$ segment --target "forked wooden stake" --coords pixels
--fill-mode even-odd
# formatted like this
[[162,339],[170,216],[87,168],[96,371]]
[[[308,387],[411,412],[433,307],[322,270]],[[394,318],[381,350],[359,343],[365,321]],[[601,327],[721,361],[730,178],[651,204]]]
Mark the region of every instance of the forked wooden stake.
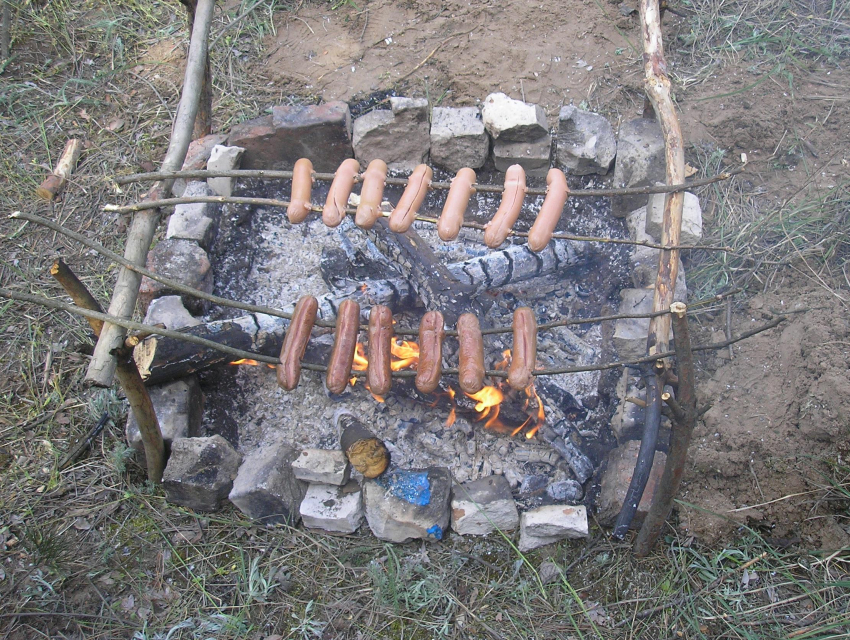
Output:
[[[123,349],[116,357],[117,363],[116,374],[138,424],[144,446],[149,480],[157,485],[161,482],[165,464],[165,449],[160,427],[147,389],[131,356],[132,350]],[[60,259],[56,259],[50,269],[50,273],[62,286],[77,306],[93,311],[102,312],[102,307],[69,267]],[[104,324],[101,320],[90,318],[88,320],[95,334],[99,336]]]
[[63,188],[74,169],[79,158],[82,148],[82,141],[79,139],[69,139],[66,144],[62,154],[53,171],[41,184],[36,190],[36,193],[39,198],[49,201],[53,200]]

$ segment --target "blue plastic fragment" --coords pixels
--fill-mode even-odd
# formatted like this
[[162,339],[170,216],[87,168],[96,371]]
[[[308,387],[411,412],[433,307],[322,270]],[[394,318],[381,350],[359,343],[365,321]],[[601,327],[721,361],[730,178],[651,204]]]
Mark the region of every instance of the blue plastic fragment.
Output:
[[433,536],[437,540],[441,540],[443,536],[443,531],[440,526],[435,524],[426,531],[429,536]]
[[397,470],[382,476],[377,482],[393,496],[414,505],[423,506],[430,504],[431,495],[427,471],[417,472]]

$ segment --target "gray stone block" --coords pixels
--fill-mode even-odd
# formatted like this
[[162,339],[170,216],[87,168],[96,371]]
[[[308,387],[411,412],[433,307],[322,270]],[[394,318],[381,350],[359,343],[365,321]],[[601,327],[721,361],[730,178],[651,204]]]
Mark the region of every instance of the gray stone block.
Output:
[[[664,143],[659,124],[653,119],[641,118],[626,122],[621,126],[618,139],[613,184],[614,188],[647,186],[664,183],[666,179],[666,165],[664,153]],[[634,210],[646,205],[648,201],[648,195],[614,196],[612,200],[612,214],[616,217],[624,217]]]
[[569,538],[580,538],[589,536],[587,517],[585,506],[550,505],[537,508],[523,513],[520,519],[520,538],[518,547],[521,552],[528,551]]
[[483,104],[482,111],[482,117],[485,128],[495,140],[500,140],[504,142],[527,142],[539,140],[544,134],[548,134],[548,126],[545,113],[540,105],[530,104],[510,98],[504,93],[499,92],[488,95]]
[[[172,279],[182,284],[210,294],[213,290],[213,274],[207,253],[195,241],[172,238],[160,241],[148,254],[147,268],[158,274]],[[167,295],[179,295],[187,309],[194,313],[201,313],[206,306],[205,301],[186,294],[181,294],[165,284],[143,277],[141,283],[139,295],[139,304],[145,312],[153,299]]]
[[241,457],[225,439],[218,435],[209,437],[176,439],[172,444],[170,456],[163,475],[163,487],[169,502],[187,507],[197,511],[217,511],[230,492],[239,467]]
[[574,175],[607,174],[616,155],[617,143],[611,125],[605,117],[569,105],[561,108],[559,115],[559,125],[556,137],[556,158],[558,166],[568,173]]
[[[631,272],[631,278],[635,288],[654,287],[657,278],[660,250],[649,247],[637,246],[632,251],[630,258]],[[677,275],[676,288],[674,294],[674,301],[687,302],[687,292],[686,277],[683,264],[680,259]]]
[[[209,171],[230,171],[240,168],[241,159],[245,151],[243,147],[216,145],[212,150],[207,165]],[[207,179],[207,184],[212,191],[219,195],[228,197],[232,195],[236,178],[230,177],[212,177]]]
[[300,507],[300,512],[304,525],[309,528],[320,529],[331,532],[352,533],[358,529],[362,521],[364,513],[363,508],[362,493],[356,482],[352,481],[345,487],[316,483],[309,486]]
[[450,515],[449,505],[452,479],[448,469],[440,467],[431,467],[426,469],[400,470],[389,472],[378,478],[364,482],[363,487],[367,521],[374,535],[383,540],[400,543],[415,539],[441,540],[449,525]]
[[500,139],[495,141],[493,147],[493,157],[497,171],[505,172],[512,164],[518,164],[524,168],[527,175],[535,177],[545,177],[551,165],[552,138],[548,133],[537,139],[529,142],[507,142]]
[[180,296],[164,296],[153,300],[150,304],[143,322],[149,325],[163,324],[167,329],[176,330],[186,327],[197,326],[203,322],[191,315],[186,309],[182,302]]
[[509,483],[503,475],[493,475],[474,481],[454,485],[452,493],[451,511],[451,528],[460,535],[485,535],[495,530],[510,531],[518,528],[519,516]]
[[[632,359],[642,357],[646,352],[646,343],[650,322],[649,318],[628,318],[616,320],[613,340],[619,359]],[[618,312],[620,314],[642,314],[651,312],[654,294],[654,290],[649,288],[640,289],[624,289],[620,291],[621,302]]]
[[309,158],[313,163],[315,170],[321,172],[334,172],[344,159],[352,157],[351,140],[351,116],[347,103],[339,101],[332,101],[317,105],[275,106],[272,114],[233,126],[227,144],[245,149],[241,167],[248,169],[292,169],[296,161],[302,157]]
[[[168,239],[173,238],[196,241],[202,248],[207,249],[213,241],[217,225],[220,204],[205,202],[185,203],[176,205],[173,213],[169,219],[166,235]],[[185,197],[196,196],[211,196],[215,194],[205,182],[194,181],[187,184],[184,194]]]
[[300,506],[307,489],[307,483],[296,479],[292,469],[292,462],[300,453],[281,439],[260,447],[244,459],[228,498],[245,514],[251,518],[267,524],[286,524],[295,525],[300,519]]
[[432,163],[451,172],[455,172],[464,167],[476,169],[484,165],[489,151],[489,138],[481,118],[480,110],[474,107],[449,108],[445,107],[437,107],[432,110],[430,136],[430,153]]
[[427,100],[394,97],[390,98],[392,110],[374,110],[356,119],[353,124],[352,142],[355,156],[364,169],[373,159],[383,159],[391,171],[410,172],[418,165],[427,161],[430,144],[430,126]]
[[296,478],[308,482],[339,486],[345,485],[349,481],[350,465],[343,451],[337,450],[305,449],[300,454],[292,463],[293,471]]
[[[200,434],[204,402],[203,394],[196,376],[190,376],[159,386],[148,388],[149,393],[160,427],[167,450],[173,441],[180,438],[191,438]],[[144,457],[144,447],[138,425],[134,415],[130,410],[125,430],[128,443],[140,456]]]
[[[192,141],[189,146],[182,168],[184,170],[200,170],[205,167],[210,155],[212,148],[216,145],[224,143],[227,137],[226,135],[216,134],[211,134]],[[177,178],[173,184],[172,191],[175,197],[180,197],[185,194],[185,190],[189,181],[183,178]]]
[[647,206],[642,206],[631,212],[626,217],[626,222],[631,240],[640,241],[656,242],[656,239],[646,233],[646,228]]
[[[698,244],[702,237],[702,220],[701,207],[697,196],[685,191],[683,207],[680,244]],[[661,238],[663,219],[663,214],[666,198],[666,194],[654,194],[649,197],[645,227],[646,234],[656,238]]]
[[[632,440],[610,451],[607,455],[602,475],[597,503],[598,508],[597,519],[604,527],[613,525],[622,507],[625,496],[634,471],[640,445],[640,441]],[[638,528],[647,514],[655,491],[661,478],[666,460],[666,455],[662,452],[656,452],[648,481],[633,521],[630,528]]]

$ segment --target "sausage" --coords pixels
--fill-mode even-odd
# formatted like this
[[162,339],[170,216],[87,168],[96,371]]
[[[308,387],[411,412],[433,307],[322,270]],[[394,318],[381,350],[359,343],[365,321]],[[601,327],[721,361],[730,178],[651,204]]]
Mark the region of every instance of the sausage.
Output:
[[285,390],[293,390],[298,384],[301,373],[301,360],[304,355],[318,311],[318,300],[312,296],[303,296],[296,304],[284,341],[280,356],[281,363],[277,367],[277,376],[278,384]]
[[355,222],[357,226],[370,230],[381,215],[380,209],[388,168],[384,160],[374,159],[369,164],[364,172],[359,204],[356,211]]
[[425,313],[420,323],[419,334],[419,345],[420,351],[415,384],[416,389],[423,393],[431,393],[436,390],[441,376],[442,366],[442,343],[444,336],[444,322],[443,315],[438,311],[430,311]]
[[336,394],[341,394],[348,384],[354,357],[359,330],[360,306],[355,300],[346,299],[339,305],[336,323],[334,343],[328,366],[326,377],[326,385],[329,391]]
[[290,222],[296,224],[303,222],[311,210],[311,195],[313,180],[312,174],[313,170],[312,162],[306,158],[302,158],[297,160],[294,166],[293,171],[290,203],[287,209],[287,215]]
[[500,205],[492,220],[486,224],[484,236],[485,244],[491,248],[496,248],[504,242],[519,216],[526,190],[526,176],[523,167],[515,163],[506,170],[504,189]]
[[562,214],[564,206],[569,195],[569,190],[566,177],[561,169],[551,168],[547,175],[547,192],[538,215],[528,235],[528,248],[536,252],[542,251],[550,241],[555,228]]
[[408,230],[414,221],[417,213],[428,192],[433,175],[432,169],[424,164],[420,164],[414,169],[409,178],[406,188],[389,218],[389,226],[392,231],[402,233]]
[[514,390],[524,390],[532,384],[533,378],[532,374],[536,361],[537,339],[537,323],[532,309],[528,307],[519,307],[514,311],[513,320],[513,348],[511,364],[508,373],[508,383]]
[[458,320],[457,327],[459,346],[459,365],[458,370],[459,384],[462,391],[469,394],[475,394],[483,388],[485,372],[483,339],[478,318],[473,313],[463,313]]
[[391,343],[393,335],[393,320],[390,308],[382,305],[377,305],[372,307],[369,318],[368,331],[368,358],[367,381],[370,391],[374,394],[380,396],[386,395],[390,391],[392,383],[391,370]]
[[477,177],[475,171],[470,168],[461,168],[452,180],[441,215],[438,221],[437,228],[439,237],[444,241],[451,241],[457,237],[462,226],[465,212],[470,198],[474,191],[472,185],[476,183]]
[[359,171],[359,164],[357,160],[350,158],[344,161],[337,170],[329,191],[322,213],[322,220],[327,227],[336,227],[341,223],[345,216],[349,196],[352,190]]

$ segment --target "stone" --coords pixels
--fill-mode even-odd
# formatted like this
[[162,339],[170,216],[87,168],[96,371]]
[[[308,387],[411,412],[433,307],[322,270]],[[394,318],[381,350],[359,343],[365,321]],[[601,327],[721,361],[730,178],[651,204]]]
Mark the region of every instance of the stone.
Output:
[[390,97],[391,110],[374,110],[355,119],[353,125],[352,141],[355,156],[364,169],[370,161],[378,158],[384,160],[391,171],[410,173],[417,165],[427,162],[430,145],[430,126],[427,100],[396,97]]
[[[619,133],[613,183],[613,188],[650,186],[656,184],[664,184],[666,180],[666,164],[664,152],[664,142],[660,127],[654,119],[639,118],[624,123],[621,127]],[[636,195],[632,196],[612,196],[612,214],[616,217],[624,217],[634,210],[647,205],[648,195]]]
[[169,502],[190,508],[196,511],[217,511],[230,492],[242,458],[225,439],[218,435],[208,437],[179,438],[173,441],[170,456],[163,474],[162,484]]
[[[147,268],[151,271],[174,280],[183,285],[211,294],[213,286],[213,274],[207,252],[194,241],[173,238],[160,241],[148,254]],[[184,305],[191,313],[201,313],[207,306],[204,301],[187,294],[183,294],[160,282],[143,277],[140,285],[139,302],[142,309],[145,313],[153,299],[167,295],[180,295]]]
[[352,481],[345,487],[320,483],[310,484],[300,507],[301,518],[305,527],[340,533],[354,533],[359,527],[364,516],[362,493],[356,481]]
[[642,206],[628,214],[626,217],[626,222],[630,237],[632,240],[644,242],[656,242],[656,239],[646,233],[646,226],[647,206]]
[[[684,196],[680,244],[698,244],[702,237],[702,217],[701,208],[698,196],[685,191]],[[649,197],[645,225],[645,230],[648,235],[660,239],[662,231],[664,205],[665,207],[666,194],[654,194]]]
[[282,438],[259,447],[243,460],[229,496],[230,501],[247,516],[267,524],[283,524],[296,525],[300,519],[300,506],[307,489],[307,483],[297,479],[293,472],[292,463],[300,453],[290,446]]
[[227,145],[241,147],[246,150],[242,160],[242,169],[271,169],[288,170],[293,168],[295,162],[302,157],[309,158],[317,172],[334,172],[345,158],[352,158],[351,139],[351,116],[347,103],[339,101],[331,101],[317,105],[275,106],[271,114],[233,126],[227,141]]
[[493,155],[495,166],[498,171],[505,172],[510,165],[518,164],[524,168],[528,176],[537,177],[545,177],[551,165],[551,158],[552,138],[548,133],[536,140],[528,142],[508,142],[501,140],[495,141],[493,147]]
[[[176,239],[193,240],[205,249],[209,248],[215,236],[219,214],[220,204],[204,202],[182,203],[175,206],[174,211],[169,219],[166,235],[167,239]],[[184,197],[199,196],[211,196],[215,194],[206,182],[192,181],[185,188]]]
[[632,402],[626,401],[627,397],[645,399],[645,390],[638,389],[639,376],[635,375],[627,369],[624,369],[615,389],[616,395],[619,399],[619,403],[611,420],[611,427],[617,442],[621,444],[631,439],[640,438],[644,426],[645,414],[644,408]]
[[510,531],[518,528],[519,516],[508,479],[501,475],[493,475],[475,481],[455,484],[452,491],[451,512],[451,528],[460,535],[486,535],[495,530]]
[[340,486],[344,485],[348,482],[350,473],[350,464],[342,451],[338,450],[304,449],[292,463],[293,471],[296,478],[309,482]]
[[196,326],[203,323],[189,313],[184,306],[180,296],[164,296],[159,298],[154,299],[150,304],[144,319],[144,323],[148,325],[163,324],[167,330],[177,330],[186,327]]
[[576,538],[589,537],[588,523],[585,506],[548,505],[524,512],[520,519],[520,537],[518,548],[522,553],[568,538]]
[[471,107],[452,108],[446,107],[437,107],[432,110],[430,134],[430,154],[432,163],[450,172],[455,173],[462,168],[467,167],[477,169],[483,166],[486,161],[489,150],[489,137],[484,127],[479,108]]
[[575,480],[570,479],[551,483],[546,489],[547,495],[553,500],[559,502],[575,502],[582,499],[584,492],[581,484]]
[[[212,150],[207,165],[208,170],[213,171],[230,171],[240,168],[241,159],[245,152],[244,148],[236,146],[232,146],[216,145]],[[212,191],[219,195],[228,197],[232,195],[236,178],[230,177],[211,177],[207,179],[207,184]]]
[[568,105],[560,109],[558,131],[556,137],[556,164],[567,173],[572,175],[607,174],[616,155],[617,143],[610,122],[603,116]]
[[[616,321],[613,340],[618,356],[622,360],[635,359],[646,355],[646,344],[649,328],[650,318],[625,318]],[[620,314],[642,314],[651,312],[655,290],[648,288],[640,289],[624,289],[620,291],[621,302],[618,312]]]
[[[214,146],[221,144],[226,140],[227,136],[222,134],[211,134],[190,142],[187,152],[186,157],[182,166],[182,170],[200,170],[204,169]],[[177,178],[172,187],[172,192],[175,197],[181,197],[185,194],[185,190],[188,182],[185,178]]]
[[[631,274],[632,282],[635,288],[654,287],[656,282],[660,254],[660,250],[643,246],[635,246],[630,256]],[[674,301],[687,302],[687,290],[685,269],[680,258],[674,297]]]
[[506,94],[498,92],[488,95],[483,104],[482,111],[482,119],[487,132],[495,139],[504,142],[528,142],[538,140],[548,132],[548,126],[544,110],[540,105],[529,104],[522,101],[509,98]]
[[[597,520],[604,526],[612,526],[622,507],[625,496],[634,471],[641,441],[631,440],[609,452],[604,465],[597,504],[598,508]],[[666,460],[664,452],[656,451],[649,479],[630,528],[639,528],[648,512],[655,490],[661,478]]]
[[[204,401],[204,397],[197,378],[193,375],[158,386],[148,388],[149,393],[167,450],[173,441],[180,438],[191,438],[200,435]],[[128,444],[144,459],[144,447],[138,425],[134,415],[130,410],[125,429]]]
[[450,515],[449,507],[452,479],[448,468],[430,467],[426,469],[395,470],[373,480],[366,480],[363,484],[364,499],[367,522],[374,535],[380,539],[401,544],[413,539],[441,540],[449,525]]

